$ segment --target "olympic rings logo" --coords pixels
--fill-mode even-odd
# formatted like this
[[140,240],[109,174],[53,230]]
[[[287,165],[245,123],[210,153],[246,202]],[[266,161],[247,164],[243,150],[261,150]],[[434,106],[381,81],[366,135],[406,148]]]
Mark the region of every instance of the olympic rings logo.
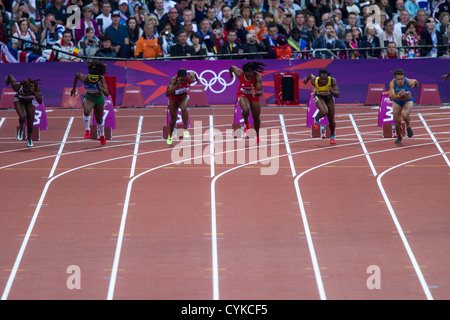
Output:
[[[223,70],[217,74],[211,70],[204,70],[199,76],[194,70],[188,70],[188,72],[194,72],[197,76],[201,84],[205,87],[205,91],[210,90],[214,93],[221,93],[225,91],[228,86],[232,85],[236,81],[234,76],[229,83],[221,76],[226,72],[228,75],[229,70]],[[211,74],[211,76],[204,76],[207,74]],[[219,84],[221,86],[218,88]],[[192,83],[194,84],[198,82]]]

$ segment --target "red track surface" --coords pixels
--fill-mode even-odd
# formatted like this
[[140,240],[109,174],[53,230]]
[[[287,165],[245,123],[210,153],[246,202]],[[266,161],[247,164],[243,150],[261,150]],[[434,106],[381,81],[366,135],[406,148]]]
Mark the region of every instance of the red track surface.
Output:
[[[450,273],[448,266],[450,251],[450,196],[450,167],[445,157],[450,157],[450,110],[439,107],[418,107],[412,114],[414,137],[404,139],[402,145],[394,145],[394,139],[381,138],[381,130],[377,125],[377,110],[369,107],[339,107],[337,111],[337,145],[331,147],[328,140],[312,139],[305,125],[306,108],[263,108],[262,125],[267,131],[258,150],[251,142],[233,138],[225,131],[232,128],[233,110],[228,108],[190,109],[192,140],[170,147],[160,138],[166,115],[165,109],[116,109],[117,128],[105,147],[93,140],[85,141],[80,110],[54,110],[48,113],[49,131],[41,131],[41,138],[32,149],[14,139],[17,117],[14,110],[0,112],[0,178],[2,182],[0,196],[0,291],[3,299],[232,299],[450,299]],[[211,114],[216,132],[215,165],[210,165],[209,130]],[[72,265],[79,266],[81,289],[68,289],[67,283]],[[368,289],[367,282],[373,273],[369,266],[378,266],[381,289]],[[188,145],[191,152],[189,163],[173,163],[181,156],[180,147]],[[282,119],[285,123],[286,139],[283,135]]]

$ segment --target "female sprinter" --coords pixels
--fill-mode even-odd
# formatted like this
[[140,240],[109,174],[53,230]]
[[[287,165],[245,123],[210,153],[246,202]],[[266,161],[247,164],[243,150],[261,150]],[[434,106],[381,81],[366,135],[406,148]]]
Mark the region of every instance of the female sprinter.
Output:
[[336,144],[335,135],[335,130],[336,126],[334,118],[335,118],[335,102],[334,98],[338,98],[340,95],[336,79],[331,77],[329,72],[325,69],[321,69],[319,72],[319,76],[315,77],[314,75],[310,74],[303,79],[304,84],[311,80],[311,84],[315,87],[314,100],[317,107],[319,111],[315,117],[313,127],[314,130],[319,130],[319,122],[322,117],[327,116],[331,133],[330,138],[330,144]]
[[39,80],[26,79],[18,83],[15,78],[10,73],[5,80],[7,86],[11,83],[13,90],[17,92],[14,98],[14,106],[19,117],[19,122],[20,128],[17,135],[16,140],[23,140],[24,125],[27,120],[27,145],[32,148],[33,144],[31,137],[33,130],[33,125],[35,117],[35,106],[33,102],[34,98],[40,105],[42,102],[42,97],[39,86],[38,82]]
[[398,69],[393,72],[394,78],[390,83],[389,88],[389,98],[392,102],[393,110],[393,114],[397,136],[395,143],[397,144],[401,143],[402,139],[402,134],[401,125],[402,119],[404,120],[407,128],[407,133],[408,137],[412,137],[413,133],[410,124],[410,114],[413,104],[413,99],[410,90],[415,87],[418,87],[419,85],[418,81],[414,79],[409,79],[405,78],[405,73],[402,69]]
[[265,64],[258,62],[248,62],[243,65],[242,70],[233,65],[229,69],[230,78],[233,79],[233,73],[239,79],[240,83],[237,93],[237,98],[242,111],[242,115],[244,119],[244,138],[247,138],[249,128],[249,124],[248,120],[250,112],[251,111],[252,116],[256,133],[256,141],[259,145],[260,139],[259,135],[260,125],[260,114],[261,110],[260,101],[260,97],[263,93],[262,82],[262,78],[260,74],[264,71]]
[[107,86],[103,75],[106,74],[107,68],[106,64],[97,61],[93,61],[88,64],[88,74],[87,76],[80,73],[76,73],[73,84],[73,88],[70,93],[72,97],[76,92],[76,87],[78,80],[83,81],[86,93],[83,99],[83,106],[84,108],[83,119],[85,126],[85,132],[84,139],[90,139],[90,114],[93,108],[96,121],[98,125],[98,134],[101,145],[105,145],[106,141],[104,132],[103,111],[104,113],[105,96],[109,95]]
[[166,96],[168,96],[168,105],[170,117],[169,130],[169,134],[167,140],[167,144],[170,145],[173,143],[173,136],[172,136],[176,123],[178,115],[178,108],[180,108],[182,112],[182,118],[184,129],[183,135],[185,139],[190,137],[189,131],[187,130],[188,120],[187,107],[189,100],[189,90],[190,84],[196,81],[199,81],[196,74],[191,71],[188,75],[186,70],[182,68],[177,71],[177,75],[171,79],[169,84],[166,90]]

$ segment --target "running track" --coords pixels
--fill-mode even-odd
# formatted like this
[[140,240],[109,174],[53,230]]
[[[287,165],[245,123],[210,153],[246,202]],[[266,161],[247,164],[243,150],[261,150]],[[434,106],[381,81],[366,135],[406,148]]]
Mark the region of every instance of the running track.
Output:
[[[377,109],[368,107],[339,107],[337,111],[337,146],[330,146],[328,140],[312,139],[305,125],[306,108],[263,107],[262,126],[267,130],[259,149],[251,142],[233,138],[225,131],[232,128],[233,110],[229,108],[190,109],[191,126],[198,120],[190,141],[177,141],[169,148],[160,136],[166,115],[165,109],[116,109],[117,130],[104,147],[94,140],[84,141],[81,110],[48,110],[49,131],[41,131],[41,138],[32,149],[14,139],[17,117],[14,110],[0,110],[0,212],[0,292],[2,299],[104,299],[233,300],[286,299],[450,299],[450,272],[448,266],[450,251],[450,161],[450,109],[440,106],[415,108],[412,114],[414,137],[397,146],[392,139],[381,138],[381,129],[377,127]],[[67,282],[72,273],[71,266],[78,266],[80,289],[68,289]],[[212,127],[216,141],[213,150],[209,147]],[[368,289],[368,280],[380,284],[379,288]]]

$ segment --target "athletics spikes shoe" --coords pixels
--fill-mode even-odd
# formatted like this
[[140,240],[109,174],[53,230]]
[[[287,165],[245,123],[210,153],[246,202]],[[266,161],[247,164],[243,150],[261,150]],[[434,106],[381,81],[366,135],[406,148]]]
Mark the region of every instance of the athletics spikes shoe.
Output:
[[336,144],[335,136],[333,134],[330,138],[330,144]]
[[248,134],[250,129],[250,127],[249,123],[244,123],[244,132],[242,133],[242,137],[243,139],[247,139],[249,138]]
[[186,138],[190,138],[191,137],[189,131],[188,130],[184,130],[183,133],[183,137]]
[[256,137],[256,143],[259,144],[260,142],[260,138],[258,134]]
[[397,137],[396,142],[395,140],[395,144],[400,144],[402,140],[402,137]]
[[173,137],[170,135],[169,135],[166,142],[167,142],[168,145],[172,145],[173,141]]
[[407,135],[409,138],[413,137],[413,132],[410,126],[409,128],[408,126],[407,131]]
[[105,136],[100,136],[99,140],[101,144],[101,145],[105,145],[106,144],[106,140]]
[[319,127],[319,123],[318,121],[314,119],[314,121],[313,126],[312,124],[314,130],[316,131],[319,130],[320,126]]
[[90,130],[86,130],[85,133],[84,137],[85,139],[89,139],[90,137]]
[[28,138],[27,141],[27,146],[29,147],[33,147],[33,143],[31,138]]
[[23,134],[24,130],[23,129],[19,129],[18,134],[17,132],[16,140],[23,140]]

